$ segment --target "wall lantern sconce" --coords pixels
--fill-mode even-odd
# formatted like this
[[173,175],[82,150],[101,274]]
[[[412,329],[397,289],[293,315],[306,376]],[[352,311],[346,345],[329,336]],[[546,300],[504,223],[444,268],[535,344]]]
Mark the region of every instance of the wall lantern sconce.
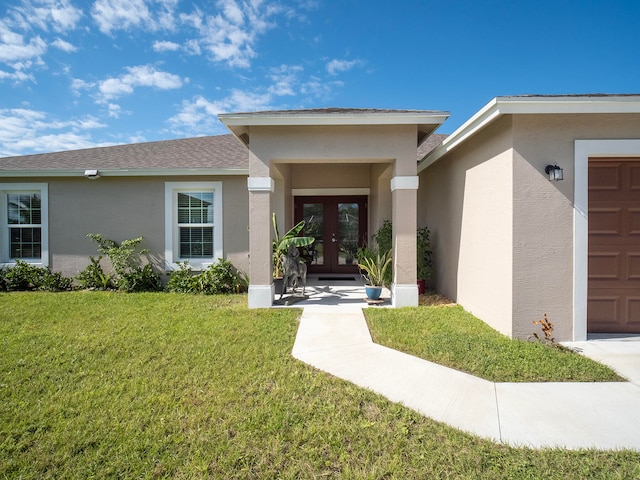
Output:
[[547,165],[545,168],[545,172],[548,176],[550,181],[558,181],[563,180],[563,169],[556,164],[552,165]]
[[98,170],[94,169],[88,169],[84,171],[84,176],[87,178],[91,180],[94,180],[100,177]]

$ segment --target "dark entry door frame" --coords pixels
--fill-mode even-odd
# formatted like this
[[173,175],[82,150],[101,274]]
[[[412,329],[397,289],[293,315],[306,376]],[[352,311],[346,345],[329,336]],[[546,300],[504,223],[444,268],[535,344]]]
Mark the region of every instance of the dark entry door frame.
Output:
[[308,268],[310,273],[358,273],[356,256],[357,248],[366,245],[368,226],[368,201],[367,196],[359,195],[347,195],[345,196],[295,196],[294,201],[294,214],[296,223],[305,219],[304,235],[313,236],[317,239],[311,250],[311,263]]

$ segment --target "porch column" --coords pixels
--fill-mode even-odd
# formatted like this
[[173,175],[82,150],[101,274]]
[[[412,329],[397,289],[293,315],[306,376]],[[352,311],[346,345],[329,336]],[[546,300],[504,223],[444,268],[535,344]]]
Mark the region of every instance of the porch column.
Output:
[[270,177],[248,177],[249,201],[249,237],[250,259],[249,273],[250,283],[248,291],[248,308],[270,308],[273,302],[275,290],[272,280],[271,211],[271,196],[274,191],[274,180]]
[[393,244],[393,269],[394,275],[392,287],[392,303],[394,307],[414,306],[418,305],[416,232],[417,226],[417,192],[419,181],[418,176],[396,176],[391,179],[392,202]]

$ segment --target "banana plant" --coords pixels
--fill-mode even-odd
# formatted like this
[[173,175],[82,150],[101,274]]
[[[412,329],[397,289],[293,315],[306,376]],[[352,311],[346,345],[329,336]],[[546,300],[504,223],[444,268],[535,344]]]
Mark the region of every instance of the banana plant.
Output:
[[286,255],[287,252],[290,245],[294,245],[296,247],[303,247],[311,245],[315,241],[315,237],[303,236],[298,236],[305,226],[305,221],[301,221],[288,231],[281,237],[278,228],[276,214],[273,213],[272,218],[274,233],[274,237],[272,246],[272,250],[274,271],[274,277],[278,278],[282,276],[282,255]]

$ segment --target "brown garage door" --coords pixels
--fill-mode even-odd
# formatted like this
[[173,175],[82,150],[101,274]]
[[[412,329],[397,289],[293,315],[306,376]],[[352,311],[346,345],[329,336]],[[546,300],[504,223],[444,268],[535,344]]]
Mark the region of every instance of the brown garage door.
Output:
[[589,235],[588,272],[588,332],[640,333],[640,159],[608,159],[590,159],[588,176],[589,180],[589,211],[588,215]]

